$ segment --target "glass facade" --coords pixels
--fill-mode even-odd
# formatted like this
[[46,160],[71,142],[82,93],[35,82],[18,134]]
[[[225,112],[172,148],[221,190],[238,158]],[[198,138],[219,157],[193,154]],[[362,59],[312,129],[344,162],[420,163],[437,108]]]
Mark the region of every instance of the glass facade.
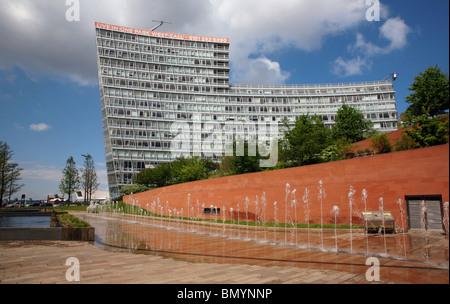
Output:
[[[277,122],[286,119],[293,124],[297,117],[306,113],[320,115],[327,126],[332,127],[338,109],[344,104],[352,105],[360,110],[373,122],[376,129],[387,132],[397,130],[398,116],[396,108],[394,88],[390,80],[357,83],[275,86],[235,85],[229,84],[229,40],[224,38],[181,35],[147,31],[96,23],[96,38],[101,107],[109,188],[111,197],[117,196],[121,186],[132,183],[138,172],[164,162],[171,162],[175,157],[171,152],[172,142],[175,136],[173,127],[174,123],[211,122],[215,125],[226,126],[229,121],[246,123]],[[195,152],[205,138],[203,134],[189,139],[191,150]],[[213,160],[219,160],[219,155],[211,154]]]

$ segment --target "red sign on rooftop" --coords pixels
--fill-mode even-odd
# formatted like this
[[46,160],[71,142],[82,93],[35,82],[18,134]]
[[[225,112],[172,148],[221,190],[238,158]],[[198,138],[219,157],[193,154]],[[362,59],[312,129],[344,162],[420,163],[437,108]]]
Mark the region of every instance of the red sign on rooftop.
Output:
[[225,43],[229,43],[229,38],[224,38],[212,37],[191,35],[177,34],[161,32],[157,32],[153,31],[137,29],[121,26],[112,25],[98,22],[95,22],[95,27],[101,29],[116,31],[125,33],[141,35],[162,38],[186,40],[205,42]]

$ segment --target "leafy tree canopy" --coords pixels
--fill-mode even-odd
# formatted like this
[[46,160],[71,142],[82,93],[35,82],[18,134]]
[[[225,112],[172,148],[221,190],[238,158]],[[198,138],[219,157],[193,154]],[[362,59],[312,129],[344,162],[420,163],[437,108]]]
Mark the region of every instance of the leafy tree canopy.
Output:
[[447,116],[446,119],[440,119],[439,117],[429,118],[423,115],[416,119],[416,123],[410,131],[410,129],[404,130],[404,133],[408,135],[420,147],[427,147],[437,145],[445,144],[448,142],[449,128],[449,121]]
[[447,73],[442,72],[440,68],[437,66],[427,68],[424,72],[419,73],[419,75],[415,77],[414,81],[409,89],[412,93],[404,99],[410,105],[406,111],[406,114],[409,119],[423,115],[434,117],[441,114],[448,113],[449,107],[449,78]]
[[286,150],[284,153],[288,163],[292,166],[302,166],[321,162],[321,158],[320,154],[330,145],[330,130],[326,128],[321,117],[317,116],[301,115],[296,121],[293,129],[286,131],[285,136],[286,142],[285,146]]
[[359,110],[355,108],[348,105],[344,105],[338,110],[337,114],[332,132],[333,139],[343,139],[353,143],[363,140],[371,136],[374,132],[373,127],[373,123],[369,120],[365,119],[364,114]]
[[14,153],[13,152],[6,142],[0,141],[0,206],[3,199],[6,198],[11,199],[12,195],[20,190],[23,186],[23,184],[18,184],[18,182],[21,178],[20,177],[21,172],[23,169],[18,167],[19,165],[13,162],[12,159]]
[[125,185],[121,187],[120,192],[123,195],[129,195],[132,193],[136,194],[137,193],[143,192],[148,190],[149,188],[143,185],[135,184],[131,184],[129,185]]
[[66,194],[68,195],[68,199],[70,202],[72,193],[74,193],[75,189],[79,187],[80,180],[79,173],[76,167],[76,163],[71,155],[66,161],[66,165],[62,172],[63,177],[62,178],[59,187],[60,190],[63,195]]
[[208,178],[210,174],[218,169],[219,165],[207,159],[201,159],[197,157],[180,157],[170,163],[161,163],[154,168],[141,171],[137,176],[135,183],[138,184],[143,185],[149,188],[154,187],[162,187],[175,184],[204,179]]

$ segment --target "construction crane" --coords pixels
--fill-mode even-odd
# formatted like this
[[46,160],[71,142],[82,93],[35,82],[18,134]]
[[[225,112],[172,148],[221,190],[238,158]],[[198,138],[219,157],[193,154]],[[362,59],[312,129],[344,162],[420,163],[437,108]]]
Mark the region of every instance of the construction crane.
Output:
[[154,31],[158,28],[162,26],[162,25],[166,23],[167,24],[172,24],[171,22],[163,21],[156,20],[152,20],[152,22],[159,22],[159,25],[156,26],[149,31]]

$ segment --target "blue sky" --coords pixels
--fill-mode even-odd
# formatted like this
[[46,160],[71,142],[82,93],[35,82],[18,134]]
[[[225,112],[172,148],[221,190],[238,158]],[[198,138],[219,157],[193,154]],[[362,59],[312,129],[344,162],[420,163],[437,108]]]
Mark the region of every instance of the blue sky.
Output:
[[[48,194],[57,193],[62,170],[68,157],[72,155],[78,164],[82,164],[82,154],[91,153],[101,182],[100,189],[107,189],[105,161],[97,76],[94,25],[95,21],[143,29],[154,27],[153,19],[172,21],[159,30],[174,33],[229,37],[231,44],[231,79],[232,83],[264,84],[282,84],[335,83],[380,80],[394,71],[400,74],[395,84],[398,111],[403,113],[407,106],[403,100],[409,93],[408,89],[417,74],[430,66],[438,65],[448,72],[449,44],[449,0],[416,1],[380,1],[380,21],[369,22],[364,14],[372,6],[364,0],[179,0],[81,0],[77,1],[51,0],[1,0],[0,6],[0,140],[7,142],[14,152],[14,159],[23,168],[22,181],[25,185],[22,192],[35,199],[44,199]],[[79,3],[80,20],[69,22],[66,18],[67,9],[76,9]]]

